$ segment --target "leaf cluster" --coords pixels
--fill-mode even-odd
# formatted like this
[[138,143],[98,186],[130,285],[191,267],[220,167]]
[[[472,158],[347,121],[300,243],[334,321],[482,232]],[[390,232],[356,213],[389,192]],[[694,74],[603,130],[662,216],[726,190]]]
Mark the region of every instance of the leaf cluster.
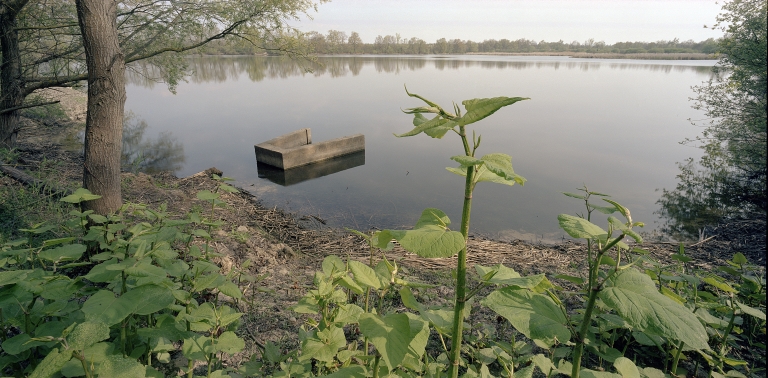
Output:
[[[218,222],[196,213],[189,214],[183,219],[169,219],[164,207],[157,209],[127,204],[117,213],[106,217],[87,211],[72,210],[68,221],[60,227],[70,236],[33,243],[26,239],[6,243],[0,247],[0,313],[3,319],[0,334],[0,372],[17,376],[47,377],[58,376],[161,377],[169,371],[172,353],[182,355],[189,363],[181,369],[191,378],[196,360],[207,364],[207,376],[225,376],[230,369],[222,365],[222,357],[239,353],[246,344],[236,333],[242,313],[236,310],[244,296],[239,285],[244,282],[255,282],[257,278],[247,274],[248,262],[226,275],[210,259],[216,256],[207,246],[211,227],[217,227]],[[77,204],[99,197],[81,188],[61,201]],[[24,231],[31,235],[45,233],[51,226],[38,225]],[[218,194],[207,192],[200,195],[210,202],[218,199]],[[222,183],[217,188],[226,190],[227,186]]]

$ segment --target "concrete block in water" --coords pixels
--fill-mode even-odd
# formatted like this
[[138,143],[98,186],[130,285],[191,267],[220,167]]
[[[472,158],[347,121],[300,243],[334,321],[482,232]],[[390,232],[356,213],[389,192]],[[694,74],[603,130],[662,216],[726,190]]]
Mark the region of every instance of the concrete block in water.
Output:
[[255,146],[256,161],[286,170],[357,152],[365,150],[365,142],[364,135],[358,134],[334,139],[314,144],[311,140],[311,131],[308,127],[281,136]]

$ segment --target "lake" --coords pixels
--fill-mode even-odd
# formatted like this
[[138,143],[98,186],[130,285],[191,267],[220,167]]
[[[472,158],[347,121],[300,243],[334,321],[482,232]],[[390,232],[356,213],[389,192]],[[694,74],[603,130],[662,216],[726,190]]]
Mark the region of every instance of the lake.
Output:
[[[581,212],[583,204],[560,193],[583,187],[608,194],[632,211],[634,221],[645,221],[647,232],[659,226],[656,210],[661,188],[674,188],[678,161],[702,155],[698,149],[678,144],[702,132],[687,120],[701,118],[703,114],[691,108],[691,87],[709,79],[714,61],[660,61],[573,59],[565,57],[462,56],[375,56],[319,57],[320,66],[298,63],[281,57],[201,57],[188,60],[194,74],[176,87],[176,94],[147,78],[157,74],[152,67],[138,66],[129,71],[126,108],[143,127],[138,137],[149,147],[154,139],[176,147],[165,162],[178,176],[186,176],[214,166],[261,199],[264,205],[323,219],[329,225],[359,229],[400,227],[412,225],[425,207],[438,207],[448,214],[457,230],[460,219],[464,179],[444,169],[457,164],[448,158],[464,152],[459,137],[450,132],[441,140],[422,135],[406,138],[392,136],[412,129],[412,116],[401,113],[404,108],[422,106],[420,100],[406,96],[403,86],[449,109],[452,103],[479,97],[516,96],[532,98],[501,109],[491,116],[468,127],[483,136],[478,155],[499,152],[511,155],[515,172],[528,179],[524,187],[479,183],[474,195],[471,231],[502,240],[553,241],[562,238],[556,215]],[[257,167],[253,145],[307,126],[315,142],[361,133],[366,137],[366,153],[328,165],[286,174]]]

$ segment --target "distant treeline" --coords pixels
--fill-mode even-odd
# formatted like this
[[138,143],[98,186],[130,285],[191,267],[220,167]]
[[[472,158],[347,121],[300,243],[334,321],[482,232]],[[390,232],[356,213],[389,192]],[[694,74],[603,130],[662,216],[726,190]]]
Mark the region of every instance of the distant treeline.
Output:
[[[479,42],[468,40],[442,38],[432,43],[416,37],[404,38],[397,34],[376,37],[373,43],[364,43],[357,32],[348,33],[330,29],[326,35],[315,31],[302,34],[297,37],[300,43],[309,53],[320,54],[469,54],[473,53],[522,54],[556,54],[569,53],[592,54],[713,54],[717,51],[717,42],[713,37],[699,43],[692,40],[682,41],[677,39],[648,42],[619,42],[611,45],[604,42],[593,40],[565,42],[561,40],[555,42],[539,41],[524,39],[511,40],[507,39],[496,40],[490,39]],[[209,44],[202,53],[207,54],[258,54],[266,52],[250,44],[241,42]]]

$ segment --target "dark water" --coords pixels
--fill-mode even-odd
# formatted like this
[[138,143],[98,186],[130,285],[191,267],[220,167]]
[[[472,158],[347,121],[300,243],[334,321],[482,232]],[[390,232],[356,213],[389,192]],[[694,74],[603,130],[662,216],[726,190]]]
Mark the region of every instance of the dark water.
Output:
[[[323,67],[270,57],[206,57],[189,60],[195,74],[172,95],[163,84],[154,84],[146,78],[158,74],[149,67],[137,67],[129,76],[127,109],[147,125],[145,137],[162,136],[183,155],[173,160],[177,175],[184,176],[215,166],[263,199],[265,204],[324,218],[330,225],[362,229],[411,225],[426,206],[444,209],[458,229],[463,193],[463,178],[444,170],[456,164],[448,158],[463,152],[459,138],[451,133],[440,141],[423,135],[403,139],[392,136],[412,129],[412,118],[399,110],[422,105],[418,100],[406,96],[402,85],[448,108],[455,102],[478,97],[519,96],[532,98],[507,107],[470,127],[483,136],[479,154],[502,152],[512,156],[515,171],[529,180],[522,188],[484,183],[479,184],[474,195],[472,231],[504,239],[560,239],[556,215],[581,211],[581,204],[559,193],[587,185],[590,189],[610,194],[632,211],[634,220],[646,221],[648,231],[655,228],[658,188],[675,186],[676,162],[700,154],[698,150],[677,143],[701,132],[687,121],[702,115],[690,107],[691,86],[709,79],[714,61],[652,61],[571,59],[562,57],[514,57],[460,56],[452,57],[320,57]],[[276,172],[257,168],[253,145],[303,127],[310,127],[315,142],[360,133],[366,136],[366,154],[301,172]]]

